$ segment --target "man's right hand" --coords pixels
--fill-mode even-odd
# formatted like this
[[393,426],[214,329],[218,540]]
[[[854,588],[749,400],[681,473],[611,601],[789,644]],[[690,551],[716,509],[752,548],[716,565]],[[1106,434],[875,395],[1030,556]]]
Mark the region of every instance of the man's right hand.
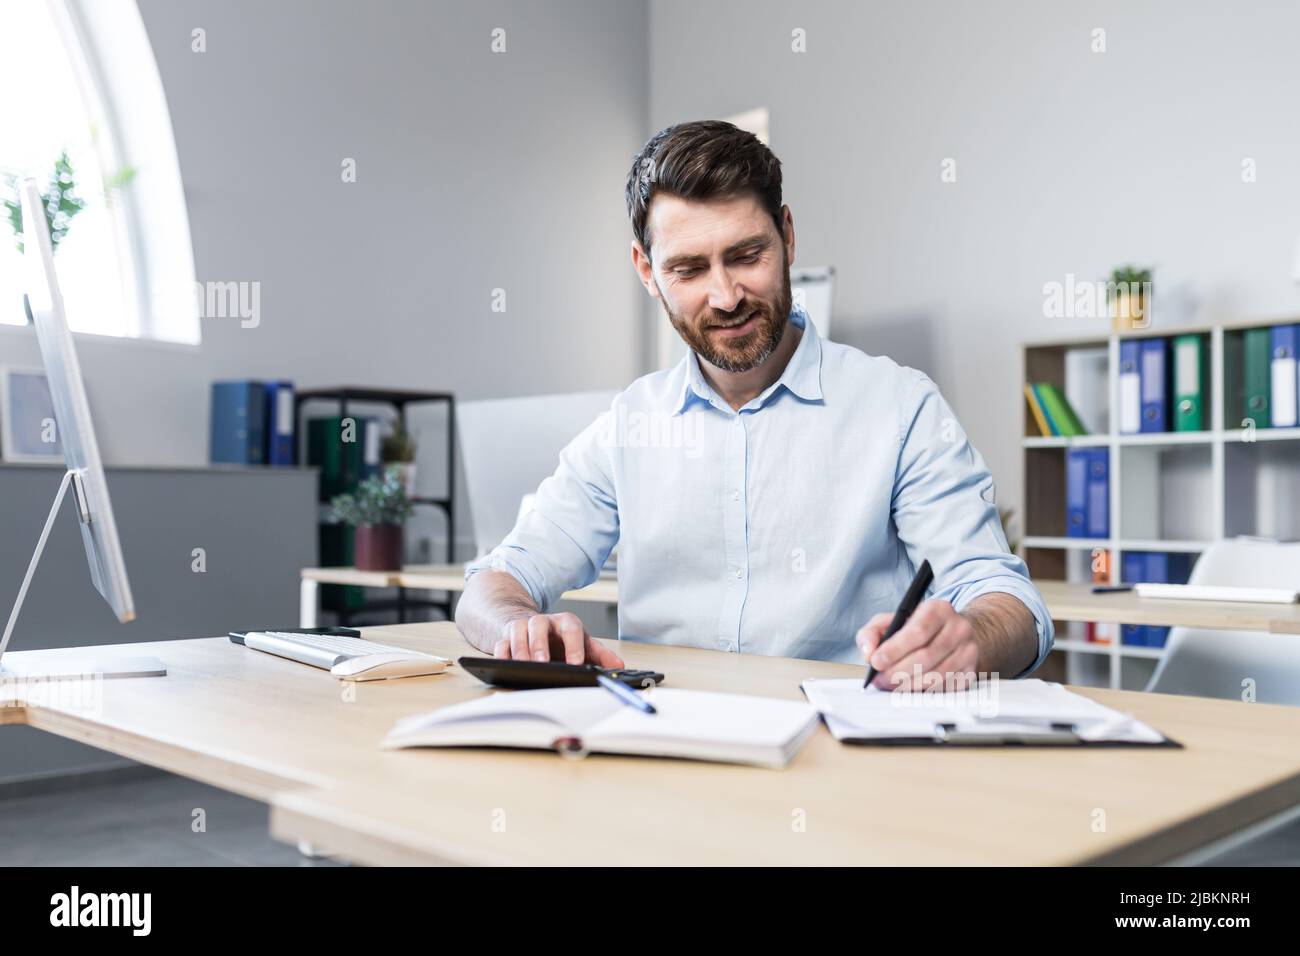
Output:
[[558,660],[573,664],[591,663],[606,668],[625,668],[623,660],[588,634],[580,619],[575,614],[567,613],[534,614],[511,621],[504,628],[504,635],[494,645],[495,658],[540,661]]

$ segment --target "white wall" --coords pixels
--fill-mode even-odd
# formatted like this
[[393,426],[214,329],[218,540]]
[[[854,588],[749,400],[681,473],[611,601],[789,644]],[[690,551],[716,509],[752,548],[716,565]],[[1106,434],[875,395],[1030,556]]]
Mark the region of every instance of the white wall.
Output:
[[[772,148],[782,160],[802,263],[837,266],[835,338],[924,369],[940,384],[998,480],[1001,504],[1019,506],[1020,345],[1024,340],[1093,332],[1105,323],[1043,318],[1043,285],[1071,274],[1094,281],[1125,261],[1156,264],[1156,293],[1164,313],[1198,321],[1300,314],[1300,289],[1290,278],[1300,231],[1300,3],[1227,4],[1206,0],[1129,3],[958,2],[782,3],[771,0],[650,0],[650,121],[654,130],[674,122],[768,106]],[[941,183],[939,166],[946,156],[957,160],[957,183]],[[1094,27],[1106,29],[1107,53],[1089,52]],[[1242,184],[1241,161],[1256,159],[1258,182]],[[807,53],[791,53],[791,30],[806,30]]]
[[[199,280],[261,282],[261,324],[246,330],[234,319],[205,319],[198,349],[79,337],[79,348],[106,459],[112,464],[201,464],[207,460],[208,382],[221,377],[286,377],[303,386],[346,383],[445,390],[470,398],[618,387],[640,371],[644,344],[642,293],[626,261],[629,230],[621,196],[625,173],[646,129],[645,3],[556,0],[546,3],[363,2],[140,0],[168,100],[185,187]],[[0,361],[12,364],[40,363],[30,330],[0,330]],[[506,28],[507,53],[493,55],[489,47],[493,27]],[[357,183],[342,183],[340,164],[346,156],[357,159]],[[206,29],[207,53],[191,53],[191,29]],[[490,311],[492,289],[506,289],[507,313]]]
[[[622,185],[632,155],[649,133],[673,121],[769,106],[773,147],[783,160],[802,262],[838,266],[836,337],[925,369],[939,381],[999,479],[1003,503],[1019,501],[1020,342],[1092,330],[1096,323],[1042,318],[1042,285],[1068,274],[1097,279],[1121,261],[1154,262],[1163,310],[1201,320],[1300,313],[1300,291],[1289,276],[1300,231],[1299,5],[1253,3],[1249,13],[1208,0],[1096,4],[881,2],[869,4],[659,0],[564,0],[533,3],[140,0],[176,130],[200,279],[262,281],[262,323],[256,330],[209,318],[199,350],[82,338],[81,353],[110,463],[198,464],[206,457],[208,381],[225,376],[287,376],[306,386],[339,382],[452,389],[465,399],[619,387],[644,369],[658,315],[629,271]],[[39,361],[30,332],[0,329],[0,359],[20,365]],[[489,30],[507,28],[508,53],[489,53]],[[359,182],[341,183],[339,162],[356,157]],[[1106,28],[1108,52],[1090,53],[1091,29]],[[190,52],[192,28],[207,30],[208,53]],[[1257,160],[1258,182],[1240,182],[1242,157]],[[494,287],[507,289],[507,314],[488,309]],[[939,182],[944,157],[957,159],[958,182]],[[808,53],[792,54],[790,31],[805,29]]]

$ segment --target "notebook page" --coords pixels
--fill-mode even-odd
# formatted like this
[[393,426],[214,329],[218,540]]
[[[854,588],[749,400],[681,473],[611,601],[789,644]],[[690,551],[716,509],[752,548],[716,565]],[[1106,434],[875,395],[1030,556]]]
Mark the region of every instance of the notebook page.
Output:
[[447,726],[525,720],[541,721],[554,726],[556,735],[581,735],[611,714],[626,707],[603,688],[562,688],[519,691],[495,691],[473,700],[400,719],[389,736],[399,736]]
[[994,732],[1023,730],[1025,721],[1074,723],[1084,739],[1158,742],[1164,739],[1158,732],[1092,700],[1066,690],[1062,685],[1035,679],[987,682],[965,691],[926,693],[891,693],[871,688],[864,691],[859,680],[808,680],[802,685],[810,701],[822,713],[834,735],[873,738],[919,736],[932,737],[936,724],[955,724],[959,732]]
[[892,706],[890,702],[891,693],[872,687],[864,689],[860,680],[806,680],[802,686],[811,703],[821,714],[836,740],[847,737],[884,739],[914,737],[933,738],[936,724],[943,722],[943,717],[928,709]]
[[657,688],[643,695],[659,712],[651,716],[626,705],[593,728],[587,742],[594,749],[762,762],[782,763],[792,755],[791,750],[816,724],[816,711],[806,702],[701,691]]

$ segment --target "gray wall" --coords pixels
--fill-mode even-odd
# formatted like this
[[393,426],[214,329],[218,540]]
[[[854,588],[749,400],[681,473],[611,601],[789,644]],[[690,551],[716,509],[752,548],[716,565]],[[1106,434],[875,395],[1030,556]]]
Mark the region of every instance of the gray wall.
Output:
[[[1071,274],[1095,281],[1126,260],[1157,264],[1156,295],[1162,317],[1205,320],[1300,314],[1300,289],[1290,278],[1300,227],[1300,147],[1295,117],[1300,96],[1300,4],[1226,5],[1216,0],[1067,4],[1001,0],[982,2],[819,2],[650,0],[650,126],[769,106],[772,146],[783,162],[802,263],[838,267],[834,337],[926,370],[936,379],[995,473],[1003,505],[1019,503],[1020,344],[1025,340],[1096,332],[1104,323],[1043,318],[1043,285]],[[1089,52],[1092,28],[1107,30],[1107,53]],[[957,159],[957,183],[940,183],[943,158]],[[1258,182],[1243,185],[1240,162],[1256,159]],[[790,52],[793,28],[806,29],[807,53]]]
[[[628,265],[622,180],[646,127],[645,4],[582,0],[506,3],[139,0],[173,118],[199,280],[261,282],[261,323],[245,330],[235,319],[205,319],[198,348],[78,336],[78,348],[105,459],[109,464],[194,466],[206,463],[209,382],[222,377],[289,377],[301,387],[341,383],[453,391],[465,399],[618,387],[640,371],[644,344],[640,289]],[[110,477],[141,619],[118,627],[89,584],[75,524],[62,515],[19,622],[14,648],[220,634],[242,623],[297,623],[297,569],[315,563],[314,474],[121,471]],[[0,561],[0,580],[17,587],[58,482],[57,470],[0,466],[8,551]],[[24,728],[0,732],[0,780],[114,763],[102,753]],[[420,417],[420,491],[441,495],[445,420],[434,411]],[[0,329],[0,364],[39,365],[39,351],[30,329]],[[409,539],[432,538],[431,556],[441,560],[444,525],[422,514]],[[190,549],[208,547],[209,571],[203,576],[189,572]],[[458,512],[461,557],[472,551],[468,508]],[[507,29],[507,53],[489,52],[494,27]],[[207,30],[207,53],[190,52],[194,27]],[[344,157],[357,160],[357,183],[340,181]],[[489,309],[494,288],[506,289],[506,313]]]
[[[288,377],[302,386],[345,383],[446,390],[471,399],[618,387],[641,371],[644,331],[639,288],[627,262],[628,228],[621,198],[624,176],[646,127],[645,3],[560,0],[545,3],[369,2],[141,0],[140,5],[168,98],[189,211],[199,280],[261,281],[261,325],[245,330],[234,319],[206,319],[198,349],[80,337],[78,344],[107,462],[198,465],[207,459],[208,382],[219,377]],[[0,359],[17,365],[40,362],[30,332],[0,336]],[[428,476],[439,470],[442,435],[428,434],[421,466]],[[340,164],[346,156],[357,160],[357,183],[341,183]],[[507,53],[490,53],[490,31],[507,29]],[[207,30],[207,53],[190,52],[194,27]],[[492,289],[506,289],[507,312],[490,311]]]
[[[784,162],[802,262],[839,267],[835,337],[927,370],[939,381],[999,480],[1003,503],[1019,502],[1019,347],[1023,339],[1095,331],[1096,322],[1042,318],[1042,285],[1070,274],[1092,279],[1122,261],[1155,262],[1162,314],[1203,319],[1297,314],[1300,292],[1289,276],[1300,226],[1300,149],[1293,120],[1300,84],[1300,6],[1257,3],[1245,17],[1212,0],[1067,5],[1018,0],[784,4],[773,0],[554,0],[538,3],[140,0],[174,123],[200,279],[261,281],[263,318],[256,330],[209,318],[199,348],[78,337],[106,460],[118,464],[202,464],[206,454],[208,382],[222,376],[288,376],[304,386],[343,382],[456,390],[464,399],[619,387],[644,369],[648,331],[662,323],[630,273],[621,189],[629,158],[650,132],[674,121],[769,106],[773,146]],[[40,361],[30,331],[0,329],[0,360],[23,365]],[[423,438],[422,485],[439,472],[438,424]],[[507,29],[508,53],[489,52],[491,28]],[[342,158],[358,160],[358,183],[340,182]],[[205,28],[209,52],[191,53],[190,30]],[[958,182],[939,182],[944,157],[958,160]],[[1092,28],[1107,30],[1107,53],[1089,52]],[[806,29],[808,53],[791,53],[790,31]],[[1242,158],[1258,161],[1258,182],[1241,183]],[[495,287],[507,289],[507,313],[489,310]],[[457,517],[468,549],[467,508]]]
[[[120,625],[91,583],[70,494],[64,501],[17,621],[10,650],[123,643],[223,635],[242,626],[297,626],[299,569],[315,563],[316,471],[304,469],[165,470],[167,469],[109,469],[108,478],[138,619]],[[0,499],[3,505],[5,549],[0,550],[0,620],[6,620],[61,479],[62,468],[27,465],[0,465]],[[109,754],[25,727],[0,727],[0,781],[125,763]],[[207,570],[195,572],[192,551],[203,547]]]
[[[262,281],[262,326],[241,330],[232,320],[206,319],[199,349],[81,338],[80,347],[109,462],[199,464],[205,457],[208,381],[221,376],[288,376],[307,386],[341,381],[452,389],[467,399],[618,387],[644,369],[649,331],[661,322],[630,275],[621,187],[629,158],[648,133],[673,121],[767,105],[798,229],[800,262],[838,266],[836,337],[925,369],[939,381],[998,478],[1004,504],[1019,501],[1019,345],[1024,339],[1095,331],[1096,322],[1042,318],[1042,284],[1073,275],[1095,279],[1122,261],[1155,262],[1162,315],[1209,321],[1300,312],[1300,292],[1289,277],[1300,225],[1300,147],[1293,120],[1300,84],[1300,6],[1258,2],[1246,17],[1214,0],[1059,5],[1020,0],[786,4],[771,0],[504,3],[140,0],[175,124],[200,279]],[[31,333],[0,330],[0,359],[22,365],[39,361]],[[489,30],[507,28],[508,53],[489,53]],[[359,182],[340,183],[341,158],[357,158]],[[190,53],[190,29],[207,30],[208,53]],[[489,311],[490,289],[507,289],[508,312]],[[940,183],[942,158],[957,159],[958,182]],[[806,29],[808,53],[791,53],[790,30]],[[1091,29],[1107,30],[1107,53],[1090,52]],[[1258,182],[1241,183],[1242,158],[1257,160]]]

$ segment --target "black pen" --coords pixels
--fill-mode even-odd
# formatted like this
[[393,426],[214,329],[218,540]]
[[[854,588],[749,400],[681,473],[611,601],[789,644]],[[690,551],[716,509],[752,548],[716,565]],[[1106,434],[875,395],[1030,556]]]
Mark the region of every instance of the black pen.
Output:
[[[893,619],[880,640],[881,645],[903,627],[919,605],[934,577],[932,569],[928,560],[924,560],[918,569],[895,614]],[[868,663],[868,671],[862,688],[867,689],[877,675],[876,669]]]

